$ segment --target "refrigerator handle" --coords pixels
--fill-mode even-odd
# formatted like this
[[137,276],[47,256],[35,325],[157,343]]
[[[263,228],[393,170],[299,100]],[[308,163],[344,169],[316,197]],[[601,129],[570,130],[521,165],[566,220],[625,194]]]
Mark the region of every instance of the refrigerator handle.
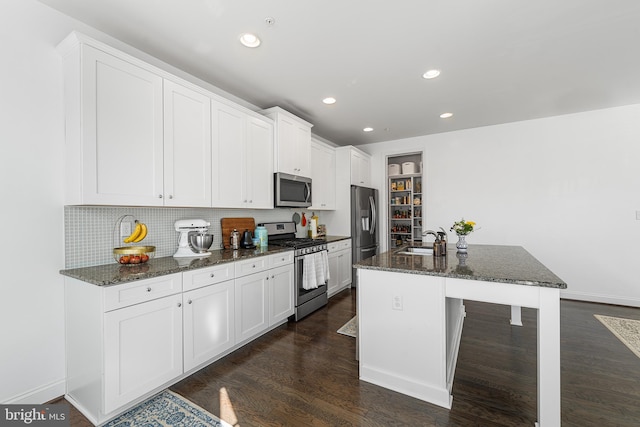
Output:
[[376,217],[377,217],[375,201],[373,197],[374,196],[369,196],[370,208],[371,208],[372,216],[370,234],[374,236],[377,223],[376,225]]

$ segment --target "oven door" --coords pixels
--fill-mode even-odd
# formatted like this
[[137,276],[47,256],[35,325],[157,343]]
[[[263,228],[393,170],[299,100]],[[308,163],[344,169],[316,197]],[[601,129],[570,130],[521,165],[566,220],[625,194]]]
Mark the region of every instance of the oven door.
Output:
[[295,297],[295,307],[299,306],[309,301],[322,294],[327,292],[327,282],[318,285],[318,288],[312,289],[305,289],[303,285],[304,275],[304,257],[314,256],[314,254],[308,254],[306,255],[295,257],[295,274],[294,274],[296,290]]

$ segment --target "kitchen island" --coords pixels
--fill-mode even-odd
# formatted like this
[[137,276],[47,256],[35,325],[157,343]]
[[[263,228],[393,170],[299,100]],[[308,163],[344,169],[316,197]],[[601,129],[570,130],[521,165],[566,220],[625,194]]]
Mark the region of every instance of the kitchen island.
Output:
[[353,266],[358,269],[358,338],[360,379],[421,399],[446,408],[451,408],[453,397],[451,393],[465,313],[463,303],[464,299],[538,309],[538,426],[560,426],[560,328],[559,291],[567,287],[564,282],[520,246],[471,245],[467,254],[457,254],[454,247],[443,258],[430,255],[408,254],[406,250],[396,249],[362,261]]

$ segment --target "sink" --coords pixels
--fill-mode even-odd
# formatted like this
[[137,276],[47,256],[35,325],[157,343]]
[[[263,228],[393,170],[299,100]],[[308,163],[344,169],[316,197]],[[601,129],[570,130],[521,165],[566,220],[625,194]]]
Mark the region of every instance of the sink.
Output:
[[409,248],[404,248],[394,253],[394,254],[399,255],[433,255],[433,249],[429,247],[407,247]]

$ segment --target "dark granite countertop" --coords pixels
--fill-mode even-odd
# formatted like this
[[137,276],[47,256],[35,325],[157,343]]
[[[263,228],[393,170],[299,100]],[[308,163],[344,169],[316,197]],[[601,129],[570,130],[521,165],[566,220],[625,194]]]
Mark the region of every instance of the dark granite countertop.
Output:
[[330,243],[332,243],[338,241],[349,239],[352,238],[349,236],[327,236],[323,238],[321,238],[321,240],[325,240],[327,244]]
[[464,279],[496,282],[566,289],[567,285],[558,277],[523,248],[519,246],[479,245],[469,245],[468,254],[457,254],[455,247],[452,243],[448,249],[446,257],[435,257],[431,255],[395,255],[403,248],[397,248],[361,261],[353,266],[357,268],[414,274],[420,274]]
[[214,266],[219,264],[257,257],[269,255],[285,251],[291,251],[291,248],[272,246],[262,249],[242,249],[235,251],[229,249],[221,250],[212,250],[210,256],[202,258],[182,258],[166,257],[150,259],[146,264],[130,265],[122,265],[115,263],[90,267],[61,270],[60,274],[100,286],[113,285],[131,281],[151,278],[165,275]]

